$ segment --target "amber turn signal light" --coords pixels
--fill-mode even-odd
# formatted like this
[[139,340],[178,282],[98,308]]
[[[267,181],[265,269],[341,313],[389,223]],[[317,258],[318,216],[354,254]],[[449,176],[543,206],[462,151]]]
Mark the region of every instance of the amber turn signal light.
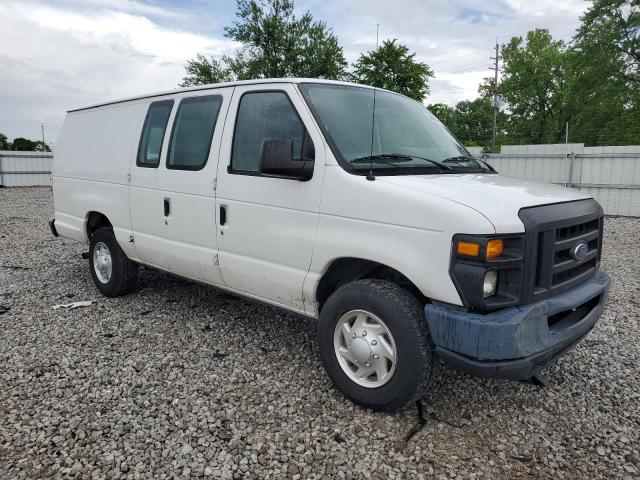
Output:
[[499,239],[492,239],[487,242],[486,249],[486,258],[489,259],[498,257],[503,254],[504,246],[503,240]]
[[478,256],[480,251],[480,245],[472,242],[458,241],[456,250],[458,254],[472,256]]

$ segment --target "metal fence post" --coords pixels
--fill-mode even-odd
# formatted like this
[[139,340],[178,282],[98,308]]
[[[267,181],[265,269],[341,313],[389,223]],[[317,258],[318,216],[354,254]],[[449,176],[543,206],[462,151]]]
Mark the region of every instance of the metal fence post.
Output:
[[3,157],[0,153],[0,186],[4,187],[4,179],[3,172],[2,159]]
[[573,151],[569,156],[570,161],[569,166],[569,175],[567,185],[570,189],[573,185],[573,175],[575,154]]

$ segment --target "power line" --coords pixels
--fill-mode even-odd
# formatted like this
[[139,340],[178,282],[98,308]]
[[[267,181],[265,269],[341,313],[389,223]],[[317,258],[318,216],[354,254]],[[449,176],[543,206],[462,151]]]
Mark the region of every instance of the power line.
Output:
[[442,73],[449,73],[453,74],[458,73],[464,73],[469,71],[478,67],[482,67],[483,72],[486,67],[486,60],[482,60],[480,61],[474,62],[461,66],[457,66],[452,69],[440,68],[436,70]]
[[[449,57],[450,53],[458,52],[465,49],[465,47],[457,47],[442,51],[433,57],[427,62],[431,66],[441,64],[478,54],[478,52],[470,52],[459,56],[447,58],[441,58],[444,57]],[[549,31],[551,35],[555,37],[554,40],[559,40],[568,41],[572,39],[575,33],[575,28],[572,33],[563,33],[561,32],[554,34],[552,30],[566,26],[573,26],[577,23],[571,22],[561,24],[553,25],[545,28]],[[493,43],[499,39],[509,39],[518,36],[526,37],[527,32],[513,33],[498,36],[489,40]],[[474,45],[485,44],[488,40],[481,40]]]
[[430,67],[431,66],[449,62],[455,60],[467,57],[474,55],[480,55],[482,54],[477,51],[473,52],[471,52],[460,56],[438,61],[433,62],[429,62]]

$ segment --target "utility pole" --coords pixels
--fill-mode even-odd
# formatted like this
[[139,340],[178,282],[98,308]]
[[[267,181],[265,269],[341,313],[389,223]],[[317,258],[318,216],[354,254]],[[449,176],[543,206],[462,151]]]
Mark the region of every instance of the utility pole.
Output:
[[41,124],[42,139],[43,147],[44,149],[46,146],[45,139],[44,128],[43,124]]
[[492,152],[496,153],[496,143],[497,121],[498,99],[498,91],[497,87],[498,83],[499,61],[499,45],[496,38],[495,53],[495,57],[489,57],[495,61],[493,69],[494,71],[493,99],[493,117],[492,140]]
[[379,25],[381,24],[377,24],[376,33],[376,50],[378,49],[379,41]]

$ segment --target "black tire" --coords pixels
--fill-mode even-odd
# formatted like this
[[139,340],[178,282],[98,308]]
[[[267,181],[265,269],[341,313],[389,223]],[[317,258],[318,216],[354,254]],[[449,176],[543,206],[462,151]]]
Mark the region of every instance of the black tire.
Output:
[[[320,315],[318,329],[318,344],[323,365],[336,388],[355,403],[374,410],[387,411],[394,411],[414,402],[424,396],[429,386],[435,364],[434,348],[427,328],[423,307],[416,297],[406,290],[393,283],[382,280],[367,279],[353,282],[341,287],[330,296],[323,307]],[[388,382],[378,388],[370,388],[359,385],[349,378],[340,365],[334,349],[334,332],[339,319],[347,312],[360,309],[365,310],[378,316],[386,325],[391,332],[396,343],[397,359],[395,372]]]
[[[110,297],[116,297],[131,292],[134,288],[136,283],[138,270],[138,265],[130,260],[129,260],[120,247],[110,227],[103,227],[96,230],[93,234],[90,241],[89,262],[90,270],[92,278],[97,289],[104,295]],[[98,243],[104,244],[107,248],[111,257],[112,265],[112,270],[110,278],[105,284],[98,277],[94,263],[94,249]]]

